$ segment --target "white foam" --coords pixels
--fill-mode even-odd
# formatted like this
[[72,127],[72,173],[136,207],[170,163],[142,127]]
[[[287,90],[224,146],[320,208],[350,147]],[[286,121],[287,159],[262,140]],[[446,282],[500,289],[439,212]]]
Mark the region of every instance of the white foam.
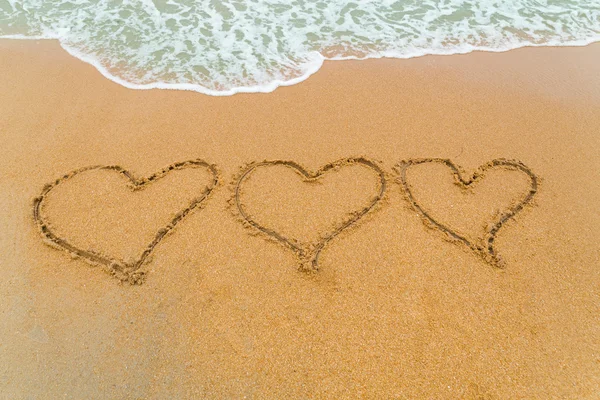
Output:
[[270,93],[282,86],[289,86],[297,84],[307,79],[321,68],[324,58],[318,53],[316,53],[314,62],[310,64],[304,73],[298,77],[287,80],[274,80],[262,85],[244,86],[239,86],[226,90],[212,90],[197,84],[185,83],[178,83],[156,82],[148,84],[138,84],[126,81],[112,74],[97,60],[85,54],[78,50],[65,45],[61,42],[61,46],[71,55],[93,66],[105,77],[118,84],[131,89],[142,90],[161,89],[191,91],[213,96],[230,96],[239,93]]

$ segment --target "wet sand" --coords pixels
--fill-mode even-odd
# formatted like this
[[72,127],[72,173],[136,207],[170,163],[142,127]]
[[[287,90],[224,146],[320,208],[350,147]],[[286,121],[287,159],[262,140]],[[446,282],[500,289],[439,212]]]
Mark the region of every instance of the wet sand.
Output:
[[[70,57],[57,43],[2,40],[0,44],[0,152],[0,299],[0,398],[200,398],[595,399],[600,391],[600,212],[600,80],[597,75],[600,45],[577,48],[526,48],[503,53],[479,53],[400,60],[329,62],[306,82],[267,94],[244,94],[220,98],[189,92],[128,90],[109,81],[90,66]],[[443,161],[411,165],[402,181],[403,161],[425,158],[449,160],[461,170],[460,177]],[[492,166],[469,184],[472,174],[491,160],[513,160],[511,165]],[[500,263],[489,254],[489,235]],[[35,204],[40,205],[41,220],[34,218]]]

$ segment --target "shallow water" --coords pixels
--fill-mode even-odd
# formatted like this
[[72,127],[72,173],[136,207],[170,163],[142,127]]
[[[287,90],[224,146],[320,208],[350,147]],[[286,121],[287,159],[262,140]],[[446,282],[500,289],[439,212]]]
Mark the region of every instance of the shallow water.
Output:
[[378,1],[308,0],[280,1],[244,0],[0,0],[0,37],[58,39],[67,51],[97,67],[105,76],[128,87],[144,89],[154,87],[192,90],[215,95],[225,95],[243,91],[270,91],[279,86],[299,82],[318,70],[324,59],[391,57],[405,58],[428,54],[444,54],[463,53],[478,49],[496,51],[531,45],[575,45],[600,40],[600,0],[382,0]]

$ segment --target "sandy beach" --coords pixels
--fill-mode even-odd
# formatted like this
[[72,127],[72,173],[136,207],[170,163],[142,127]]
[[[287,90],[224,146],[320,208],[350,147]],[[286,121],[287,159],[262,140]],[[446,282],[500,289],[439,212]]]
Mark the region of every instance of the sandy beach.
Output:
[[600,99],[600,46],[525,48],[507,52],[327,63],[307,81],[269,93],[213,97],[192,92],[126,89],[108,80],[91,66],[68,55],[56,41],[0,40],[0,224],[0,399],[343,399],[600,399]]

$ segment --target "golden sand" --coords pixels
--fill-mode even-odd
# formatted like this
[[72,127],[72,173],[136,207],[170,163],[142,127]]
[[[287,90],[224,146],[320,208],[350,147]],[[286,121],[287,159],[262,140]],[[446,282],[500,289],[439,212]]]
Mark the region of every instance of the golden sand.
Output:
[[125,398],[130,399],[201,398],[595,399],[600,391],[600,212],[600,80],[597,74],[600,44],[579,48],[530,48],[507,52],[385,60],[330,62],[306,82],[267,94],[243,94],[218,99],[190,92],[129,90],[107,80],[91,67],[69,56],[55,42],[0,41],[0,131],[2,138],[0,169],[0,316],[0,398]]

